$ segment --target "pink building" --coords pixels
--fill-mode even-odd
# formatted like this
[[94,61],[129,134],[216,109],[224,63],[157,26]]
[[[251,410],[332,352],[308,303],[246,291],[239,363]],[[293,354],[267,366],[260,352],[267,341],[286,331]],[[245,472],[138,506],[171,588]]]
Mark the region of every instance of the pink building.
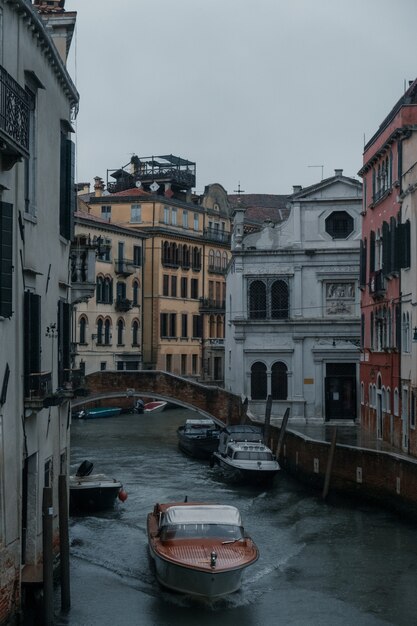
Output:
[[403,313],[403,295],[401,283],[401,272],[406,268],[410,268],[412,263],[410,247],[410,222],[402,217],[400,198],[402,192],[403,164],[403,152],[417,124],[417,80],[415,80],[383,121],[364,149],[363,166],[359,173],[363,178],[363,208],[360,285],[361,290],[362,350],[360,369],[361,393],[361,422],[363,427],[381,439],[401,449],[409,451],[409,436],[408,411],[402,411],[401,402],[402,385],[401,354],[409,349],[411,330]]

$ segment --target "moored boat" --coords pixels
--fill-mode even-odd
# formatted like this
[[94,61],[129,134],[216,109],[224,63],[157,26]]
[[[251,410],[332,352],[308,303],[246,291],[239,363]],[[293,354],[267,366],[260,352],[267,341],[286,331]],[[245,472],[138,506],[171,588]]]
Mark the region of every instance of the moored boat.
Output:
[[214,452],[210,460],[211,467],[217,464],[233,477],[259,483],[271,482],[280,470],[280,466],[272,452],[262,441],[262,431],[257,427],[246,425],[234,425],[223,428],[220,434],[218,450]]
[[165,401],[152,401],[144,404],[144,409],[143,409],[145,413],[158,413],[163,411],[164,410],[168,403]]
[[244,534],[240,513],[237,508],[232,506],[183,502],[185,503],[157,504],[147,518],[147,529],[150,554],[155,564],[156,577],[162,585],[172,590],[190,595],[208,598],[214,598],[235,592],[240,588],[244,569],[256,562],[259,556],[258,550],[252,539]]
[[78,417],[81,419],[92,419],[110,417],[119,415],[122,411],[122,407],[95,407],[93,408],[88,408],[83,410],[79,412]]
[[210,458],[211,454],[218,448],[220,430],[212,419],[203,418],[201,419],[187,419],[185,423],[177,429],[178,443],[179,448],[185,453],[197,458]]
[[113,508],[117,497],[122,501],[126,500],[127,496],[120,481],[110,478],[103,474],[92,474],[93,464],[86,460],[79,467],[75,475],[70,476],[69,481],[70,505],[70,513],[100,511]]

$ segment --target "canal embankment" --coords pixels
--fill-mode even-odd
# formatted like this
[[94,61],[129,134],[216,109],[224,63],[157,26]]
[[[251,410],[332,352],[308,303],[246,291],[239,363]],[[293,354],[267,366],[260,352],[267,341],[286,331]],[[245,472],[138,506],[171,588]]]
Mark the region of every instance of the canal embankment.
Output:
[[[325,425],[305,425],[288,426],[283,434],[279,451],[278,444],[282,425],[271,424],[269,428],[269,445],[277,455],[282,469],[293,477],[317,490],[323,491],[328,479],[328,494],[340,494],[378,504],[417,520],[417,459],[407,454],[398,453],[378,440],[374,440],[362,432],[359,426],[353,424],[349,426]],[[332,451],[332,438],[335,433],[335,444]]]

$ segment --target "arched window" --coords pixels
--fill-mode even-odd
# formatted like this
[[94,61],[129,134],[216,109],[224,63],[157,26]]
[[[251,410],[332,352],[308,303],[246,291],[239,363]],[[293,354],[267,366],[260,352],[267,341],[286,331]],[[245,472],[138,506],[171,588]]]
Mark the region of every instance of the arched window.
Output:
[[97,320],[97,344],[102,344],[103,342],[103,321],[101,318]]
[[87,319],[85,316],[81,316],[79,322],[79,342],[82,344],[88,343],[86,341],[86,333]]
[[104,303],[111,304],[113,301],[113,282],[111,278],[107,276],[104,280],[103,291],[103,298],[102,302]]
[[214,338],[215,336],[215,331],[216,327],[215,320],[215,316],[213,315],[211,315],[209,319],[209,334],[210,338]]
[[283,362],[277,362],[272,365],[271,372],[271,393],[272,399],[279,400],[283,400],[287,399],[288,393],[287,367]]
[[100,303],[104,301],[103,280],[103,277],[99,276],[97,277],[96,288],[96,300],[99,304]]
[[118,300],[125,299],[126,297],[126,283],[119,281],[118,280],[116,287],[116,292],[117,298]]
[[391,394],[390,389],[391,388],[387,387],[386,392],[386,411],[389,415],[391,412]]
[[399,393],[398,388],[395,388],[394,391],[394,415],[398,416],[399,414]]
[[183,248],[183,255],[182,266],[184,269],[188,269],[190,266],[190,249],[188,245],[184,245]]
[[266,297],[266,287],[265,282],[258,280],[252,282],[250,286],[249,299],[249,315],[250,319],[266,319],[267,312]]
[[135,281],[134,279],[132,287],[133,288],[132,301],[132,305],[134,306],[138,306],[139,304],[139,283],[136,279]]
[[122,319],[119,319],[117,323],[117,344],[119,345],[123,345],[124,341],[123,340],[124,328],[124,324]]
[[219,250],[217,250],[215,256],[215,268],[217,269],[221,269],[221,254]]
[[209,254],[209,267],[210,269],[214,269],[214,265],[215,261],[214,260],[215,256],[214,254],[214,250],[210,249]]
[[110,344],[111,336],[110,329],[111,331],[111,323],[109,319],[106,319],[104,325],[104,342],[106,345]]
[[361,382],[361,386],[360,390],[361,396],[361,403],[363,406],[364,402],[364,384],[365,383]]
[[132,324],[132,345],[134,346],[138,346],[139,344],[139,322],[135,319]]
[[276,280],[271,287],[271,319],[283,319],[288,318],[289,312],[289,301],[288,286],[285,281],[281,280]]
[[227,253],[225,252],[223,252],[222,257],[222,269],[226,269],[227,268],[228,260]]
[[254,400],[261,400],[266,399],[267,395],[267,369],[265,364],[261,362],[255,362],[251,368],[251,398]]
[[217,338],[223,338],[223,317],[220,315],[217,316],[216,325],[216,334]]

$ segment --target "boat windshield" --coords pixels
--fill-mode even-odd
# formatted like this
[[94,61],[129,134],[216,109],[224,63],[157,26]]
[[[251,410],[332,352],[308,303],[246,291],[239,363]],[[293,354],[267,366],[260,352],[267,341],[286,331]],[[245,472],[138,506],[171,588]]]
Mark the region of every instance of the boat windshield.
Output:
[[268,452],[252,451],[237,451],[232,457],[236,460],[240,460],[263,461],[273,461],[272,453]]
[[213,538],[217,538],[229,542],[237,541],[245,536],[242,527],[226,524],[209,524],[199,523],[197,524],[185,524],[169,525],[162,527],[160,534],[161,541],[168,541],[176,539]]

